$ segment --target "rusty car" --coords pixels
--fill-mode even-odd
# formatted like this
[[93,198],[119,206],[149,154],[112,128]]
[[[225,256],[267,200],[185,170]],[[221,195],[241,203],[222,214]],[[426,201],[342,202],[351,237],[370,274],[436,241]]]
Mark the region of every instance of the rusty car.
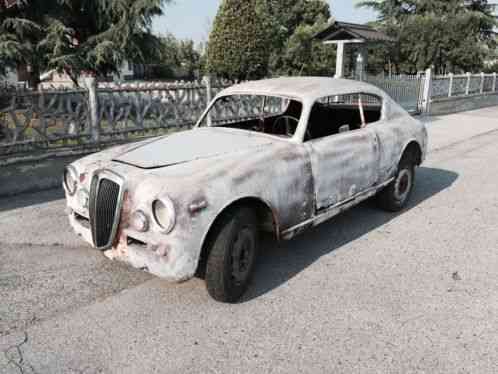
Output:
[[271,233],[278,240],[287,240],[309,228],[325,221],[371,197],[376,199],[381,208],[394,212],[405,208],[413,188],[416,168],[426,159],[427,133],[424,125],[405,111],[380,89],[366,83],[343,79],[308,77],[294,77],[245,82],[223,90],[211,101],[193,129],[115,147],[78,160],[67,167],[63,179],[70,222],[76,233],[111,259],[121,260],[170,281],[181,282],[200,274],[205,280],[208,292],[216,301],[237,302],[244,294],[254,269],[262,232]]

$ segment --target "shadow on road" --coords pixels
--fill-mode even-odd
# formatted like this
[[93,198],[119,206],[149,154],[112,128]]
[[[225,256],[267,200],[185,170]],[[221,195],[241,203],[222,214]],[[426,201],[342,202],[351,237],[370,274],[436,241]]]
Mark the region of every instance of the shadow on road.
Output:
[[322,257],[338,249],[342,246],[380,227],[400,215],[449,187],[457,180],[458,174],[454,172],[440,169],[422,167],[417,170],[417,181],[408,208],[397,214],[385,212],[377,208],[372,201],[367,201],[319,226],[310,230],[288,242],[283,242],[278,244],[271,240],[265,242],[262,249],[252,283],[242,301],[243,302],[256,298],[282,285]]
[[57,200],[64,198],[64,191],[61,189],[54,189],[33,193],[26,193],[18,195],[11,197],[0,197],[0,212],[3,212],[16,209],[45,203]]

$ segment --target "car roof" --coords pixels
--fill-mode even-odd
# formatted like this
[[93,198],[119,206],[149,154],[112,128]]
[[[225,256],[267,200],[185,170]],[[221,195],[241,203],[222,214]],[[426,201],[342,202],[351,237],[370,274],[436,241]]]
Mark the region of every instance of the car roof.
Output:
[[279,78],[251,81],[246,82],[232,86],[220,92],[218,96],[224,96],[238,94],[258,94],[272,96],[284,96],[293,97],[305,101],[314,101],[320,98],[336,95],[355,93],[368,93],[377,95],[383,98],[387,97],[384,92],[371,84],[354,80],[322,77],[282,77]]

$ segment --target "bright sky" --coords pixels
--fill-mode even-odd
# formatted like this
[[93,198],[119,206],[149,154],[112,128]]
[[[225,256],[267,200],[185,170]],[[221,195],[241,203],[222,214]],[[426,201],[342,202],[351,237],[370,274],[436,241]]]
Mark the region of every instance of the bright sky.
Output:
[[[197,42],[206,41],[209,33],[211,23],[215,16],[221,0],[173,0],[173,3],[165,7],[165,16],[155,19],[153,27],[154,32],[159,33],[172,32],[177,38],[190,38]],[[328,0],[331,6],[332,13],[335,18],[340,21],[362,23],[374,20],[376,15],[371,11],[364,9],[357,9],[354,5],[358,0]]]

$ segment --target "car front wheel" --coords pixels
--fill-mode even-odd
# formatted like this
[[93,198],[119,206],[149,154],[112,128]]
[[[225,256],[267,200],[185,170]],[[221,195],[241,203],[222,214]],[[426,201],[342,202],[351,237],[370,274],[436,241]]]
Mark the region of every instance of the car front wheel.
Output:
[[404,157],[400,164],[394,180],[383,190],[378,194],[377,199],[378,205],[383,209],[392,212],[398,212],[404,208],[409,200],[413,189],[415,177],[415,162],[409,157]]
[[207,260],[205,280],[208,292],[216,301],[232,303],[237,302],[246,290],[251,277],[256,259],[259,242],[259,237],[256,216],[252,209],[242,207],[224,214],[216,225]]

